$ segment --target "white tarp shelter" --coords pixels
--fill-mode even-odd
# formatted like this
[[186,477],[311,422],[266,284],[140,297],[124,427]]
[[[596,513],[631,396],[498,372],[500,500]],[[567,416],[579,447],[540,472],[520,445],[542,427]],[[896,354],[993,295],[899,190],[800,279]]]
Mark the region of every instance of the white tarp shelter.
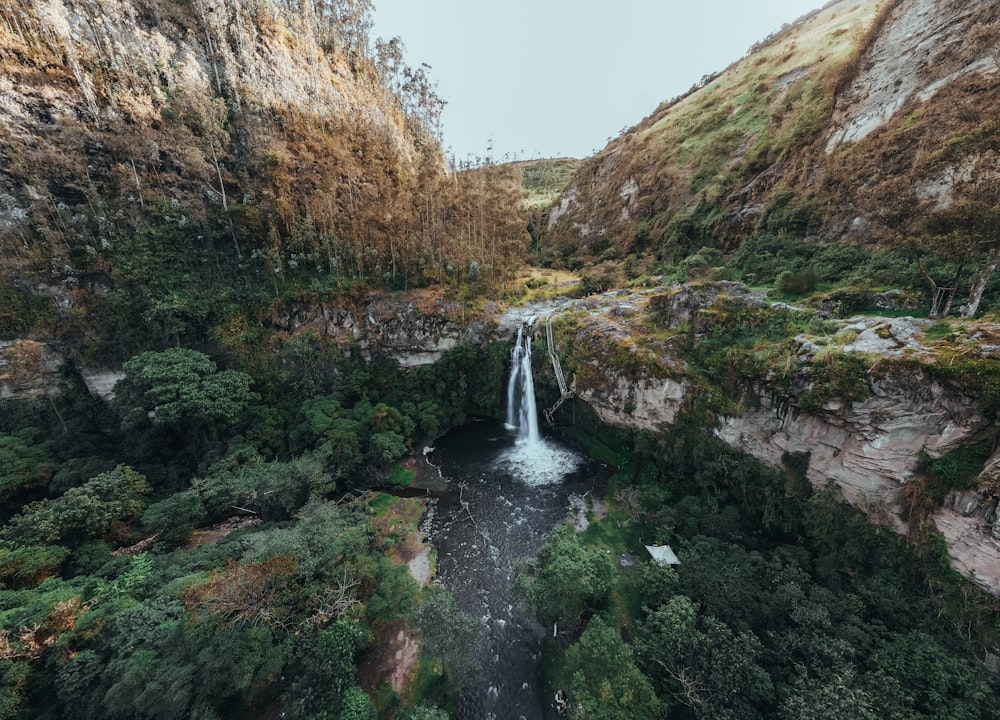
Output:
[[677,565],[681,563],[675,554],[669,546],[645,546],[647,550],[650,554],[654,562],[663,565]]

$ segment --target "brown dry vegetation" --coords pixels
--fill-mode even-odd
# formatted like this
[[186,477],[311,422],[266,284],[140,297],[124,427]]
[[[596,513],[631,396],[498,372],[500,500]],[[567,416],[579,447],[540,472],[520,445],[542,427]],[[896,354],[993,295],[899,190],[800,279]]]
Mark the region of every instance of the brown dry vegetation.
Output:
[[[729,251],[754,234],[783,232],[824,241],[900,243],[907,236],[924,232],[928,215],[990,183],[987,170],[995,166],[997,135],[992,110],[1000,99],[1000,74],[986,61],[1000,48],[1000,25],[980,3],[939,4],[948,19],[935,19],[963,41],[931,45],[915,86],[937,88],[927,97],[914,92],[884,125],[862,139],[828,148],[861,73],[873,65],[872,52],[911,4],[892,0],[868,0],[864,2],[831,2],[755,48],[744,58],[675,101],[666,104],[585,163],[568,184],[574,200],[544,238],[541,256],[547,262],[577,266],[603,259],[622,259],[632,253],[651,253],[670,265],[705,245]],[[971,63],[985,63],[980,71],[966,72]],[[949,188],[944,198],[938,188]]]
[[[166,286],[172,316],[204,314],[204,297],[185,298],[184,286],[261,284],[276,296],[299,293],[303,281],[327,289],[356,285],[395,289],[441,283],[487,289],[505,284],[527,249],[526,214],[520,209],[521,181],[517,170],[492,164],[448,170],[437,138],[440,103],[426,77],[399,64],[398,45],[370,43],[370,1],[320,3],[359,13],[355,18],[312,16],[316,3],[120,0],[79,2],[60,12],[23,0],[0,2],[0,91],[7,99],[0,111],[0,282],[37,295],[43,282],[84,315],[99,313],[100,296],[153,279]],[[217,270],[208,282],[194,275],[192,263],[213,264]]]

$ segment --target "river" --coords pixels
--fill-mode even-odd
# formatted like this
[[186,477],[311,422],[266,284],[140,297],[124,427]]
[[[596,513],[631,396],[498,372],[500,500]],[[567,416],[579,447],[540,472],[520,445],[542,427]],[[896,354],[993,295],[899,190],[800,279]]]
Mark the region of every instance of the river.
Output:
[[456,429],[439,438],[427,459],[438,467],[450,490],[437,494],[425,531],[438,551],[438,578],[455,596],[460,609],[482,620],[483,639],[477,656],[482,669],[478,681],[461,697],[459,720],[484,720],[490,712],[499,720],[539,720],[548,698],[539,698],[535,682],[539,660],[539,651],[545,631],[532,619],[516,613],[509,595],[515,560],[535,555],[550,530],[569,517],[571,500],[601,488],[607,476],[607,468],[582,456],[551,438],[541,438],[533,442],[517,439],[508,426],[492,421],[478,421]]

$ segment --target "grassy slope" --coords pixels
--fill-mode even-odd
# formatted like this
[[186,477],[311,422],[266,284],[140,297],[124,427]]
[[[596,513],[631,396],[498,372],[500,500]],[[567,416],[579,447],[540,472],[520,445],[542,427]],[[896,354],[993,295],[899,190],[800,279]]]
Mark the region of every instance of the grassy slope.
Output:
[[[831,3],[752,49],[747,56],[677,100],[661,105],[654,113],[584,163],[569,183],[576,199],[543,240],[540,256],[544,261],[574,267],[646,252],[670,266],[707,245],[729,252],[752,236],[784,233],[813,240],[897,245],[908,236],[926,236],[929,221],[940,208],[935,188],[959,178],[955,196],[993,203],[995,194],[984,181],[997,145],[991,109],[1000,90],[996,73],[987,70],[961,75],[962,68],[987,61],[1000,29],[972,3],[949,11],[942,4],[924,46],[906,51],[927,54],[913,87],[937,88],[935,92],[911,95],[893,116],[863,139],[828,148],[829,139],[843,119],[835,116],[834,107],[848,106],[853,83],[870,64],[869,57],[890,27],[897,33],[905,6],[891,0]],[[922,22],[911,13],[904,22]]]

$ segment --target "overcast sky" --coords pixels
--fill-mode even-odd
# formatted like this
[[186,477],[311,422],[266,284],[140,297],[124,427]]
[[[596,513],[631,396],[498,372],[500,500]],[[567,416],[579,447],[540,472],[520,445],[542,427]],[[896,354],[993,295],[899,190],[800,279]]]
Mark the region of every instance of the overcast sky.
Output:
[[460,159],[485,153],[492,137],[494,157],[585,157],[605,146],[608,139],[651,113],[660,102],[679,95],[706,74],[722,70],[756,42],[822,4],[826,0],[617,0],[613,3],[591,0],[375,0],[375,34],[386,39],[401,36],[409,65],[428,64],[439,95],[448,103],[444,111],[444,146]]

